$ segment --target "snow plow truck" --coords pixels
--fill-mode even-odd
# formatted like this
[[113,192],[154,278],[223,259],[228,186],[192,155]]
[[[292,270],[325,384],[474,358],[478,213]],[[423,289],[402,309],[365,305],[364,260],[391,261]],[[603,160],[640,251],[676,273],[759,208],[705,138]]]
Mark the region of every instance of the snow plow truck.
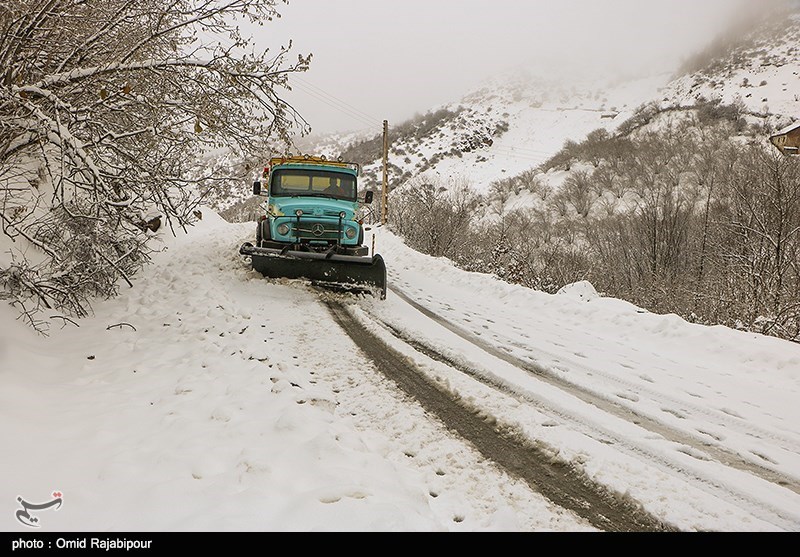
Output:
[[364,245],[364,227],[359,215],[360,205],[372,203],[373,191],[367,191],[359,201],[358,182],[360,167],[357,163],[327,160],[322,156],[273,157],[261,175],[266,184],[257,179],[253,184],[253,195],[267,197],[257,221],[255,243],[247,242],[240,247],[239,254],[250,257],[254,269],[266,277],[275,278],[304,279],[323,287],[376,295],[385,300],[387,286],[385,262],[379,254],[369,255],[369,248]]

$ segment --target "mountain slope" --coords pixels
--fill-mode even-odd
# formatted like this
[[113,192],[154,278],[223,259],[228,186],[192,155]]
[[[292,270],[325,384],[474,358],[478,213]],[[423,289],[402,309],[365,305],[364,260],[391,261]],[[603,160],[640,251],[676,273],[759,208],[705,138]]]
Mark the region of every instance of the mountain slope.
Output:
[[[534,168],[557,153],[568,140],[581,141],[593,130],[603,130],[612,133],[643,106],[653,104],[663,107],[688,107],[710,101],[724,105],[737,104],[767,130],[780,129],[800,117],[800,21],[800,12],[771,17],[745,34],[719,40],[685,63],[678,77],[662,74],[640,79],[575,78],[565,83],[521,71],[509,76],[501,76],[458,101],[435,107],[413,122],[401,124],[392,129],[390,156],[391,180],[394,187],[424,173],[426,178],[439,177],[444,184],[455,179],[469,182],[478,192],[485,193],[490,183]],[[379,182],[381,166],[378,137],[372,140],[343,147],[341,151],[363,163],[371,185]],[[330,155],[338,154],[333,145],[327,145]]]
[[[437,179],[444,182],[465,181],[477,192],[485,193],[493,180],[517,174],[542,162],[557,152],[567,140],[579,140],[596,128],[611,130],[621,121],[632,115],[640,104],[652,98],[667,80],[667,74],[630,81],[587,81],[580,85],[566,85],[538,76],[519,73],[512,76],[500,77],[457,101],[437,107],[414,121],[390,129],[391,146],[390,150],[391,182],[395,188],[411,178]],[[344,149],[344,156],[361,156],[368,183],[378,185],[381,172],[381,161],[360,150],[358,145]]]
[[684,66],[685,75],[673,80],[666,89],[663,101],[689,106],[702,99],[718,100],[725,104],[741,104],[750,112],[763,116],[772,129],[782,128],[786,123],[800,118],[800,37],[800,8],[795,12],[768,19],[758,27],[735,37],[722,37],[706,51],[689,60]]

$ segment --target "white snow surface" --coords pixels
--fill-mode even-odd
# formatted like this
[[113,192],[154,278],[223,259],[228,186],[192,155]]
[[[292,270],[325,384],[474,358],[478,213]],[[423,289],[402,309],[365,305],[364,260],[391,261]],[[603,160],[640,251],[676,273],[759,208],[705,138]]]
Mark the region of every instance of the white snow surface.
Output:
[[[116,299],[96,302],[94,315],[71,324],[55,317],[49,338],[35,335],[7,304],[0,306],[0,434],[4,475],[0,491],[0,530],[31,531],[15,518],[19,498],[41,504],[62,493],[63,506],[35,512],[43,531],[594,531],[593,527],[497,467],[448,430],[381,374],[334,321],[323,301],[330,296],[346,300],[348,311],[438,384],[472,406],[525,434],[557,458],[581,466],[588,476],[682,530],[753,531],[798,531],[800,522],[800,444],[800,345],[750,333],[689,323],[674,315],[654,315],[623,301],[600,296],[589,283],[574,284],[554,296],[456,269],[449,260],[420,255],[385,228],[374,228],[375,248],[387,261],[390,289],[386,300],[327,294],[299,281],[269,280],[256,273],[237,251],[252,235],[252,224],[229,224],[207,209],[197,226],[177,238],[158,232],[163,250]],[[468,374],[427,358],[389,331],[415,338],[473,371]],[[513,365],[518,360],[561,379],[586,396]],[[716,450],[723,449],[740,466],[726,466]],[[603,400],[630,413],[609,412]],[[764,470],[788,482],[766,481]]]

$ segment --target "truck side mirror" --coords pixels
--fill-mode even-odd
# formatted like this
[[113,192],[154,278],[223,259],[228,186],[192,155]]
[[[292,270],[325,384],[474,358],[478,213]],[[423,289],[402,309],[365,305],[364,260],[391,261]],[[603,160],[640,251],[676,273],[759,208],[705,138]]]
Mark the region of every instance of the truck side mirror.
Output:
[[368,204],[372,203],[373,199],[373,193],[375,193],[371,190],[369,190],[365,192],[364,203]]
[[255,196],[261,195],[261,182],[256,180],[253,184],[253,195],[257,195]]

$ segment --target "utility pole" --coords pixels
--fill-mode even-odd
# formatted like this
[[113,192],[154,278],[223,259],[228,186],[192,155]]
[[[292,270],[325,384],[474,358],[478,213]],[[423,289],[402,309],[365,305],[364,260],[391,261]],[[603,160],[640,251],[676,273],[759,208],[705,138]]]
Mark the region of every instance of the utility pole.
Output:
[[389,146],[388,137],[388,121],[384,119],[383,124],[383,171],[381,217],[381,224],[385,225],[387,221],[388,207],[387,208],[388,198],[388,144]]

